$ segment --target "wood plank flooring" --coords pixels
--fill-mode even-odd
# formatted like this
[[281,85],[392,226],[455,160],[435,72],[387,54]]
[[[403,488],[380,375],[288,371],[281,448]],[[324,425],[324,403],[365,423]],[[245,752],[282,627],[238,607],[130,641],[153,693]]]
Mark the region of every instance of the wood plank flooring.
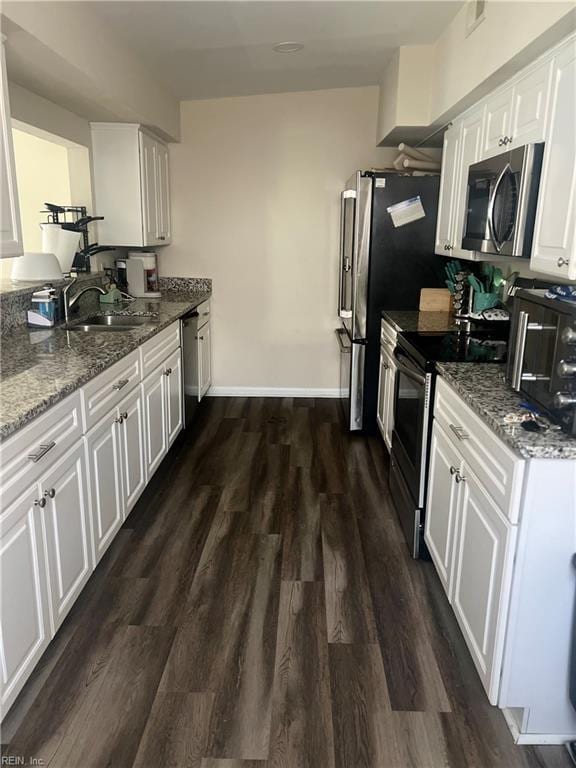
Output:
[[181,436],[108,551],[4,723],[2,733],[4,762],[12,758],[63,768],[570,768],[563,747],[515,747],[501,713],[489,704],[431,563],[411,561],[397,523],[387,484],[387,456],[379,438],[351,437],[343,431],[338,403],[332,400],[252,399],[209,399],[192,431]]

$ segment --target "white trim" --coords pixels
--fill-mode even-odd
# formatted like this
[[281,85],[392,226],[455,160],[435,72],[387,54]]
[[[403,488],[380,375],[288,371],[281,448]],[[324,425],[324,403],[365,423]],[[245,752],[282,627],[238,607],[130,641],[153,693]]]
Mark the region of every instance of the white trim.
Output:
[[207,397],[293,397],[339,398],[342,396],[340,388],[309,388],[287,387],[238,387],[212,386],[207,393]]

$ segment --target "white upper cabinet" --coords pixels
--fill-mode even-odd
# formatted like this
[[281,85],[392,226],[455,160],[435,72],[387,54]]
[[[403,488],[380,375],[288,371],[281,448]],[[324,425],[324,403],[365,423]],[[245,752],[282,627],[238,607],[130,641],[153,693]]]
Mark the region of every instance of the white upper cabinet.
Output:
[[441,177],[435,248],[435,252],[441,255],[448,255],[452,245],[452,240],[454,216],[454,206],[461,133],[461,123],[455,123],[444,133]]
[[469,252],[461,249],[466,213],[468,173],[469,166],[480,159],[482,144],[483,130],[485,119],[485,107],[481,107],[467,115],[462,121],[458,159],[455,180],[455,197],[453,205],[450,255],[455,256],[469,255]]
[[509,136],[510,128],[512,105],[512,88],[508,88],[487,98],[485,106],[485,127],[482,154],[482,158],[486,158],[500,153],[505,151],[506,140]]
[[5,258],[19,256],[23,253],[23,248],[13,146],[12,129],[6,71],[4,45],[2,40],[1,48],[0,113],[0,258]]
[[498,258],[462,249],[461,245],[466,216],[468,168],[471,164],[529,143],[541,142],[545,144],[530,264],[530,269],[568,281],[576,281],[576,126],[576,40],[572,37],[512,79],[506,86],[491,94],[457,119],[445,133],[444,141],[435,253],[471,260]]
[[523,77],[514,85],[512,112],[510,129],[511,147],[518,146],[529,143],[545,141],[547,109],[549,99],[552,62],[546,62]]
[[534,270],[549,274],[562,280],[576,280],[576,61],[576,43],[562,48],[553,62],[549,115],[546,131],[546,140],[530,267]]
[[136,124],[108,123],[91,123],[95,198],[95,211],[105,219],[98,226],[99,242],[106,245],[130,247],[149,247],[169,244],[171,235],[170,219],[169,164],[168,148],[164,143]]

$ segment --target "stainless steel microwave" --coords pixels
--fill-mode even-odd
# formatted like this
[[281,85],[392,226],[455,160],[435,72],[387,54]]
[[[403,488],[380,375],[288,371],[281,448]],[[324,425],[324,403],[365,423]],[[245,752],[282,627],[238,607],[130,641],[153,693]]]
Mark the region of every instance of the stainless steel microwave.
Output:
[[462,244],[462,248],[482,253],[521,258],[530,258],[544,143],[531,143],[508,151],[486,160],[470,165],[468,176],[466,214]]

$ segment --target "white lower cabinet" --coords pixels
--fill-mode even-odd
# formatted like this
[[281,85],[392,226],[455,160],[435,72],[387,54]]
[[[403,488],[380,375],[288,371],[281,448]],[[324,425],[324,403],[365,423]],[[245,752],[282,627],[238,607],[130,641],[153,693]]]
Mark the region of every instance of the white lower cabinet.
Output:
[[[183,426],[183,387],[179,324],[178,320],[62,402],[2,444],[2,470],[0,474],[0,659],[1,665],[0,706],[4,717],[114,537]],[[156,362],[156,366],[143,382],[141,373]]]
[[142,391],[145,420],[145,443],[146,470],[149,478],[152,476],[167,452],[167,431],[166,426],[167,422],[166,409],[166,377],[163,366],[160,366],[147,377],[142,385]]
[[211,384],[211,346],[210,323],[206,323],[198,332],[198,340],[199,348],[198,352],[199,368],[199,400],[206,394]]
[[1,702],[2,715],[7,711],[40,658],[50,639],[48,599],[45,575],[44,550],[40,520],[41,508],[37,505],[40,498],[38,487],[36,483],[3,511],[0,520],[0,564],[1,594],[0,609],[1,625],[0,646],[2,679]]
[[117,411],[113,411],[88,433],[84,439],[90,479],[90,499],[93,539],[94,565],[96,565],[114,538],[124,519],[124,505],[121,472],[120,423]]
[[183,376],[180,349],[177,349],[170,357],[166,359],[164,366],[165,377],[166,419],[166,428],[167,446],[170,447],[181,430],[183,425]]
[[[475,426],[473,415],[468,413],[467,406],[440,379],[437,384],[429,466],[428,492],[425,525],[425,540],[441,582],[451,604],[473,660],[491,703],[497,705],[502,667],[505,631],[511,594],[512,570],[518,526],[512,523],[490,491],[491,484],[480,481],[472,461],[463,458]],[[500,442],[494,434],[486,438],[485,450],[496,453]],[[458,413],[461,430],[450,429],[452,412]],[[513,474],[508,482],[515,483]]]
[[452,603],[455,614],[491,704],[497,704],[504,642],[505,625],[508,612],[513,556],[516,537],[516,527],[508,523],[470,468],[463,465],[462,487],[458,508],[458,527],[454,568],[454,589]]
[[381,433],[388,450],[391,450],[392,438],[392,434],[394,423],[394,404],[396,373],[396,367],[393,356],[388,350],[388,347],[381,345],[377,413],[377,422]]
[[460,484],[456,482],[457,474],[462,470],[462,459],[443,429],[435,422],[433,428],[430,455],[428,489],[428,512],[426,516],[424,538],[444,589],[449,599],[452,600],[454,568],[453,564],[458,508],[458,495]]
[[41,481],[40,491],[45,503],[41,513],[43,532],[46,545],[49,586],[51,630],[55,633],[87,581],[92,571],[92,559],[90,544],[86,466],[83,446],[80,441],[70,452],[54,465]]
[[144,412],[143,398],[139,386],[127,396],[118,407],[118,415],[121,419],[120,426],[120,451],[122,470],[122,485],[125,515],[129,513],[140,496],[146,485],[147,479],[145,451]]

